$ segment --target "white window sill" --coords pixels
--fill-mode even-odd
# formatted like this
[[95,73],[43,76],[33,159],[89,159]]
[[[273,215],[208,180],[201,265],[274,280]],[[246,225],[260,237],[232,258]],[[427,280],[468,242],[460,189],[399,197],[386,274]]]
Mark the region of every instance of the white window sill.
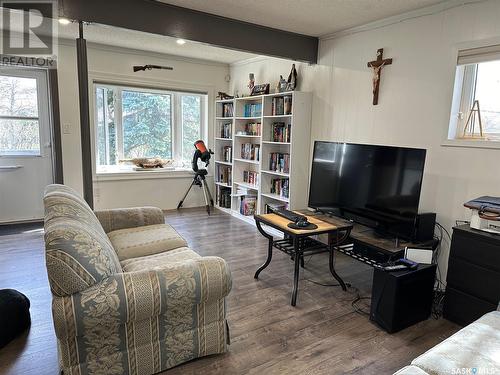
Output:
[[441,146],[446,147],[455,147],[472,148],[495,149],[500,149],[500,140],[468,139],[448,139],[441,144]]
[[111,168],[101,171],[97,171],[94,177],[94,182],[124,180],[137,180],[154,179],[177,178],[193,178],[194,174],[193,169],[181,168],[171,169],[157,168],[146,170],[134,170],[131,168],[123,168],[120,167],[116,168]]

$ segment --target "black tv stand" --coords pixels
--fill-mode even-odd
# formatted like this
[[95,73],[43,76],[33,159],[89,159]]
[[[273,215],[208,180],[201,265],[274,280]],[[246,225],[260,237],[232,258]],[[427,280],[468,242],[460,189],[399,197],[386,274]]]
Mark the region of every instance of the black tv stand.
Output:
[[421,243],[408,241],[391,236],[380,236],[376,229],[357,223],[345,219],[334,215],[332,213],[312,212],[307,210],[297,211],[305,214],[317,216],[320,220],[340,226],[348,222],[353,224],[353,227],[348,238],[337,248],[337,250],[357,260],[376,268],[381,268],[382,264],[399,259],[403,256],[405,247],[423,247],[436,249],[439,244],[439,240],[435,239]]

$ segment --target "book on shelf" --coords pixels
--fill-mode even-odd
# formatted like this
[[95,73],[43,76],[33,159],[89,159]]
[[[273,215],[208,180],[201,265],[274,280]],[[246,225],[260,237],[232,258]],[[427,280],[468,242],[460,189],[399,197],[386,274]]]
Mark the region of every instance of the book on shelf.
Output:
[[290,115],[292,112],[292,97],[291,95],[287,95],[285,96],[279,96],[273,97],[272,101],[271,112],[273,116],[286,115]]
[[217,182],[225,184],[231,185],[232,181],[232,169],[230,166],[218,165],[217,168]]
[[222,149],[222,158],[224,162],[229,162],[229,164],[232,160],[232,146],[224,146]]
[[238,185],[236,189],[235,195],[236,194],[238,196],[249,195],[249,189],[240,185]]
[[243,182],[251,185],[258,186],[259,182],[259,174],[258,172],[245,170],[244,172],[243,170]]
[[273,194],[279,195],[281,197],[285,198],[289,198],[289,179],[287,178],[277,178],[271,180],[270,193]]
[[275,172],[285,173],[289,173],[290,161],[290,155],[287,153],[270,153],[269,156],[269,170]]
[[231,208],[231,190],[228,188],[222,187],[218,187],[216,197],[216,204],[220,207],[227,208]]
[[261,134],[261,123],[259,122],[253,122],[245,124],[244,136],[245,135],[249,135],[260,136]]
[[260,117],[262,114],[262,104],[260,103],[248,103],[244,105],[244,117]]
[[284,96],[284,114],[287,115],[291,115],[292,113],[292,96],[290,95],[286,95],[288,96]]
[[279,210],[288,209],[289,207],[287,203],[279,202],[269,202],[265,204],[264,211],[265,214],[273,213],[277,210]]
[[251,216],[255,214],[256,213],[257,203],[257,196],[248,195],[240,197],[240,214],[244,215],[245,216]]
[[260,145],[249,143],[243,143],[241,146],[241,158],[246,160],[259,161]]
[[232,129],[232,123],[228,122],[230,123],[225,123],[221,124],[220,129],[219,137],[221,138],[225,138],[230,139],[232,136],[231,127]]
[[274,122],[271,127],[271,138],[273,142],[278,142],[289,143],[291,138],[291,123],[286,124],[283,122]]
[[234,110],[233,103],[223,103],[222,106],[222,117],[233,117],[234,113]]

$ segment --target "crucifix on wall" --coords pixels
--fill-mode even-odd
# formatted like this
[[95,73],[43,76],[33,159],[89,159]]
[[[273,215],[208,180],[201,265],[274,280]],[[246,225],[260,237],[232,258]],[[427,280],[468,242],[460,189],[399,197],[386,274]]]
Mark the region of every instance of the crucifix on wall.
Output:
[[367,66],[373,70],[373,76],[372,80],[373,90],[373,105],[378,105],[379,88],[382,68],[387,65],[392,65],[392,58],[387,59],[383,59],[383,48],[377,49],[377,59],[373,61],[367,62]]

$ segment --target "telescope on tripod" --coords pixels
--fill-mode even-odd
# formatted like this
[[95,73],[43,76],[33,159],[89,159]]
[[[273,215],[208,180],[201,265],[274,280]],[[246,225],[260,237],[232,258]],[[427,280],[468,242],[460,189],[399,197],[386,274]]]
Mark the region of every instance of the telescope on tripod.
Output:
[[[210,215],[210,206],[214,207],[214,201],[211,194],[205,178],[208,173],[206,168],[209,164],[209,161],[213,153],[212,150],[206,148],[205,143],[201,140],[199,140],[194,143],[195,150],[192,161],[192,168],[195,173],[195,175],[192,182],[188,188],[185,194],[179,203],[177,209],[181,208],[192,187],[196,185],[202,189],[204,196],[205,204],[208,215]],[[205,168],[199,170],[198,163],[198,159],[205,163]]]

